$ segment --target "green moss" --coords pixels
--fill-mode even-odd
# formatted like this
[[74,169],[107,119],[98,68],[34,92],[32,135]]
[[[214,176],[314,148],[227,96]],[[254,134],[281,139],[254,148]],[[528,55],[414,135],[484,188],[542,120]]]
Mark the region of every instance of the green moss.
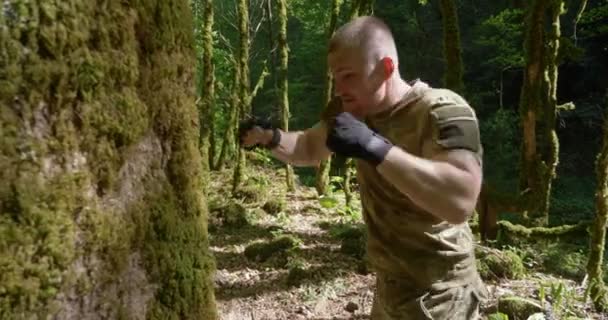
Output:
[[233,196],[244,201],[248,203],[252,203],[264,201],[267,196],[267,190],[256,185],[246,185],[237,189]]
[[[194,63],[191,19],[188,1],[161,1],[111,2],[96,6],[81,1],[67,0],[60,2],[11,1],[5,5],[6,28],[0,28],[0,133],[0,180],[4,182],[0,188],[0,319],[47,317],[57,314],[62,307],[53,303],[58,294],[75,287],[78,294],[102,289],[105,283],[117,283],[131,253],[141,251],[148,279],[155,289],[153,299],[147,304],[148,318],[169,319],[195,318],[216,319],[212,285],[209,278],[214,266],[208,251],[206,211],[202,191],[200,157],[197,149],[198,119],[194,101],[191,67]],[[134,186],[144,193],[142,202],[131,204],[129,212],[114,211],[96,201],[117,191],[119,172],[131,147],[140,142],[149,133],[162,140],[162,157],[154,169],[158,174],[148,177],[144,186]],[[71,268],[76,259],[90,260],[90,255],[101,260],[101,267],[93,273],[87,272],[77,277]],[[127,316],[129,306],[118,303],[111,314],[119,318]],[[111,306],[125,297],[106,297],[111,301],[90,301]]]
[[521,279],[525,274],[525,268],[519,255],[510,250],[501,251],[497,250],[483,251],[476,251],[477,261],[477,267],[481,277],[486,280],[493,280],[502,278],[513,279]]
[[204,317],[213,313],[209,305],[193,303],[196,301],[201,302],[210,301],[213,295],[212,286],[208,277],[214,265],[214,259],[208,254],[205,224],[202,216],[187,216],[185,210],[180,204],[180,198],[172,186],[167,183],[158,188],[158,193],[151,193],[142,202],[139,207],[133,209],[134,224],[138,226],[136,239],[140,240],[135,245],[143,251],[145,266],[149,275],[160,287],[156,294],[148,315],[149,318],[176,319],[181,318],[182,314],[196,315]]
[[587,230],[590,223],[587,221],[582,221],[574,225],[566,225],[555,227],[534,227],[530,228],[520,225],[516,225],[506,221],[498,221],[499,230],[498,239],[503,243],[512,243],[517,244],[523,241],[538,240],[548,240],[578,238],[581,236],[587,236],[588,232]]
[[275,215],[285,210],[286,207],[286,203],[283,197],[279,198],[272,198],[267,201],[266,202],[263,206],[262,209],[269,214],[274,215]]
[[251,260],[262,262],[266,261],[274,255],[278,254],[297,248],[299,241],[295,237],[291,236],[281,236],[269,242],[257,242],[250,245],[246,247],[244,253],[247,258]]
[[251,222],[247,214],[247,210],[244,206],[239,203],[233,201],[228,204],[222,208],[221,213],[221,217],[223,221],[223,226],[230,227],[241,227],[251,225]]
[[577,247],[566,245],[552,245],[544,251],[543,264],[547,271],[573,279],[578,280],[582,280],[586,272],[585,268],[587,263],[587,256],[581,252]]
[[507,315],[511,319],[526,319],[533,314],[538,313],[544,311],[539,302],[534,300],[515,296],[504,296],[499,298],[498,305],[498,311]]

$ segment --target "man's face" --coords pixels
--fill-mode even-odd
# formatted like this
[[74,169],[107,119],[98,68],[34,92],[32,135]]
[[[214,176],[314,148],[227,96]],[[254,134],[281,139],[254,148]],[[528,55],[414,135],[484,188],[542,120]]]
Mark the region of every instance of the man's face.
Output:
[[330,54],[328,58],[329,65],[334,77],[335,90],[335,94],[340,97],[345,111],[349,112],[358,118],[362,118],[379,105],[383,98],[382,93],[383,82],[382,75],[378,76],[378,71],[375,66],[366,64],[365,60],[358,54],[351,53],[347,50],[339,50]]

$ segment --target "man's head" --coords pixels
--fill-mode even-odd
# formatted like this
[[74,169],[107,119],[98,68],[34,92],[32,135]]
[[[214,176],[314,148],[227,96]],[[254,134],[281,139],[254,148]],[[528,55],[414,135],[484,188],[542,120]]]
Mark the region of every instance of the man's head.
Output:
[[381,107],[385,104],[391,85],[400,78],[398,70],[398,61],[397,52],[393,37],[388,27],[379,18],[364,16],[355,19],[339,28],[335,33],[329,43],[328,62],[334,76],[336,93],[341,99],[345,110],[360,118]]

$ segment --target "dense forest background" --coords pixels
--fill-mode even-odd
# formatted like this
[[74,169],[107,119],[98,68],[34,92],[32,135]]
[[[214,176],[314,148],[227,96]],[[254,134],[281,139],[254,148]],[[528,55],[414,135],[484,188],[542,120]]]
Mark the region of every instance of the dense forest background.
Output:
[[351,161],[335,157],[318,168],[292,168],[276,161],[263,149],[246,150],[237,145],[239,124],[255,115],[287,130],[300,130],[315,124],[331,93],[326,61],[326,43],[334,28],[359,15],[372,14],[384,20],[393,30],[399,49],[401,74],[408,80],[420,79],[435,87],[450,86],[462,94],[478,113],[484,149],[484,187],[472,220],[478,269],[491,294],[480,310],[491,319],[606,319],[608,307],[606,229],[608,218],[608,77],[608,0],[469,1],[465,0],[201,0],[89,1],[4,0],[0,12],[0,319],[368,319],[372,303],[375,277],[366,260],[366,239]]
[[[590,219],[594,211],[595,174],[594,163],[599,148],[608,81],[603,75],[608,73],[607,51],[608,33],[606,22],[608,7],[605,1],[590,1],[575,27],[575,19],[581,1],[568,1],[565,14],[561,18],[561,30],[557,98],[560,105],[572,102],[576,108],[559,110],[557,120],[557,132],[560,143],[559,163],[551,201],[551,224],[576,222],[582,219]],[[500,190],[513,191],[517,188],[521,130],[518,112],[524,65],[523,36],[524,3],[516,1],[457,1],[464,72],[464,96],[475,109],[479,117],[485,154],[485,180]],[[303,129],[313,125],[324,106],[323,95],[326,64],[325,54],[331,1],[313,0],[289,0],[288,5],[288,18],[290,129]],[[396,39],[400,56],[400,71],[406,80],[420,79],[436,87],[441,87],[445,69],[441,12],[439,1],[399,1],[375,0],[373,14],[383,19],[391,28]],[[219,108],[215,118],[220,127],[225,125],[230,104],[233,64],[231,58],[237,50],[238,37],[236,5],[233,1],[215,1],[216,19],[214,46],[214,59],[217,82],[216,95]],[[252,83],[276,59],[276,50],[269,27],[265,0],[251,0],[250,9],[252,35],[250,67]],[[271,73],[252,102],[253,113],[262,117],[280,118],[280,110],[276,101],[277,90]],[[314,169],[297,169],[301,181],[311,186],[314,182]],[[342,4],[339,25],[347,20],[351,3],[345,0]]]

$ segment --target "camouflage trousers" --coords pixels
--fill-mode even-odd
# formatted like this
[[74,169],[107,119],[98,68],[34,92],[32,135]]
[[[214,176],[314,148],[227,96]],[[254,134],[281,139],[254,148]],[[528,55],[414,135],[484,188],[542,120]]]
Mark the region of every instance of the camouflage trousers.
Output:
[[466,285],[440,290],[432,290],[426,291],[418,290],[408,281],[382,274],[377,274],[376,289],[371,314],[371,320],[468,320],[474,320],[481,319],[479,312],[479,307],[485,291],[479,291],[479,284]]

